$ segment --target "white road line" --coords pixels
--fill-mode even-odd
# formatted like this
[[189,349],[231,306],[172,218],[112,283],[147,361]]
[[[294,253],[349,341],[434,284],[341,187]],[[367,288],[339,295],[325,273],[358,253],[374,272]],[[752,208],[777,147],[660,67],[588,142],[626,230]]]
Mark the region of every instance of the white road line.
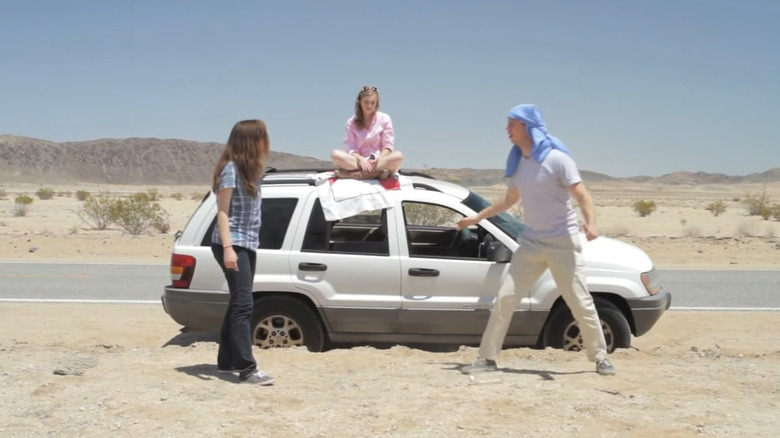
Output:
[[76,299],[32,299],[10,298],[0,298],[0,302],[38,303],[89,303],[122,304],[161,304],[161,300],[94,300],[82,299],[84,300]]
[[673,306],[668,310],[673,311],[720,311],[751,312],[764,311],[771,312],[775,312],[780,311],[780,308],[766,307],[677,307]]
[[47,264],[66,265],[115,265],[128,266],[126,265],[135,266],[166,266],[171,263],[168,261],[162,261],[158,263],[140,262],[110,262],[88,261],[14,261],[6,261],[0,260],[0,265],[5,264],[43,265]]

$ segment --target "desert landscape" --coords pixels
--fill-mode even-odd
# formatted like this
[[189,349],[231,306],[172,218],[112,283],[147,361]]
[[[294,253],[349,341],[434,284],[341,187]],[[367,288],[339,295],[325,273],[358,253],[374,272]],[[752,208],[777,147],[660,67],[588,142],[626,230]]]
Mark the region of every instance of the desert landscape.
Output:
[[[255,350],[261,366],[278,380],[274,386],[261,388],[235,384],[236,377],[215,373],[216,341],[214,334],[181,332],[159,305],[130,305],[2,302],[0,310],[0,437],[76,436],[183,436],[346,437],[391,436],[414,437],[469,436],[516,437],[776,436],[780,423],[776,413],[780,407],[780,312],[668,312],[649,334],[633,340],[633,347],[612,354],[619,373],[613,377],[599,377],[583,355],[552,350],[514,349],[505,351],[498,362],[502,370],[498,381],[473,384],[458,370],[477,355],[472,345],[445,351],[408,346],[340,348],[317,354],[301,349]],[[42,185],[19,182],[0,184],[0,261],[87,261],[167,264],[175,231],[181,228],[208,189],[207,185],[163,185],[76,183],[49,185],[57,194],[50,200],[40,200],[33,195]],[[780,269],[780,221],[747,215],[740,202],[747,194],[765,192],[769,198],[780,202],[780,183],[686,184],[605,180],[589,182],[602,235],[632,242],[644,249],[660,268]],[[101,231],[90,229],[77,215],[82,203],[74,195],[80,190],[119,197],[155,190],[170,221],[170,232],[132,236],[114,227]],[[13,216],[14,197],[24,193],[34,198],[26,217]],[[657,210],[642,218],[630,206],[639,199],[654,200]],[[502,195],[502,185],[472,187],[490,200]],[[727,209],[717,217],[704,208],[720,199]]]
[[[56,193],[52,199],[39,201],[34,194],[43,186],[39,184],[11,183],[0,186],[5,194],[0,201],[0,260],[47,261],[103,261],[153,263],[167,263],[175,231],[182,228],[209,189],[208,185],[119,185],[90,183],[45,185]],[[746,196],[765,194],[768,199],[780,204],[780,182],[736,184],[698,184],[694,185],[647,183],[619,180],[587,182],[596,206],[597,220],[601,234],[633,243],[645,250],[660,268],[697,267],[750,269],[757,268],[780,268],[780,221],[770,218],[766,220],[759,216],[749,216],[741,202]],[[129,235],[114,225],[105,230],[93,230],[77,215],[83,204],[75,198],[76,191],[84,191],[94,194],[107,193],[113,197],[126,197],[136,193],[156,192],[159,203],[168,216],[170,231],[164,234]],[[506,189],[502,183],[488,186],[471,186],[473,190],[490,200],[498,200]],[[26,216],[14,217],[14,197],[25,194],[34,199]],[[640,217],[631,206],[637,200],[651,200],[657,204],[657,210],[645,217]],[[716,217],[705,208],[714,201],[722,201],[727,209]]]

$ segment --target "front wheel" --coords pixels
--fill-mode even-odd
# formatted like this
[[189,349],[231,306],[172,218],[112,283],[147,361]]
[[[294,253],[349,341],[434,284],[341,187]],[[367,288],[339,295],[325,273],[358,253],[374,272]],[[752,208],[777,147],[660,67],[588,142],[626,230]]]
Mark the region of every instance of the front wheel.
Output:
[[279,296],[262,297],[255,300],[252,324],[253,343],[262,348],[283,348],[297,346],[304,346],[310,351],[319,353],[323,350],[325,342],[325,334],[318,315],[303,301],[291,297]]
[[[555,309],[549,319],[544,336],[544,346],[563,349],[567,351],[580,351],[585,349],[578,325],[574,319],[567,305],[563,304]],[[626,348],[630,346],[631,336],[630,327],[624,315],[614,304],[604,299],[594,298],[594,303],[596,307],[604,334],[607,347],[607,352],[611,353],[617,348]]]

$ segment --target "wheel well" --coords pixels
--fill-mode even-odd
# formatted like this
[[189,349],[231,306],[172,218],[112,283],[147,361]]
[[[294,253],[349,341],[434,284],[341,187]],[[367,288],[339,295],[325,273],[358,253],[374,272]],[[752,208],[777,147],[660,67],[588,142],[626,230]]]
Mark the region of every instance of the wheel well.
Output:
[[594,292],[592,294],[595,300],[602,299],[609,302],[615,306],[623,315],[626,319],[629,325],[632,334],[636,334],[636,329],[633,314],[625,299],[617,295],[610,293],[602,293]]
[[[626,301],[621,297],[612,293],[590,292],[594,299],[594,303],[596,303],[600,300],[606,301],[614,305],[625,317],[629,325],[632,334],[636,334],[636,328],[633,315]],[[542,342],[544,333],[548,328],[550,319],[556,309],[562,306],[566,306],[565,302],[560,295],[553,304],[545,322],[544,329],[540,334],[538,343]]]
[[313,311],[319,318],[319,322],[323,326],[326,338],[327,340],[329,337],[330,327],[324,314],[313,302],[309,297],[303,294],[291,292],[254,292],[253,295],[254,300],[263,300],[276,297],[281,297],[298,301]]

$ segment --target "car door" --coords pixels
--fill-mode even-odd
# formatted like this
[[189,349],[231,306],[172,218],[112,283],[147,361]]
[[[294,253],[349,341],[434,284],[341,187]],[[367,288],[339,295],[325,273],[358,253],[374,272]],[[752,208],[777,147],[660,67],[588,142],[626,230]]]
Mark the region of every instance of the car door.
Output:
[[[454,198],[437,192],[418,191],[406,197],[396,211],[396,221],[401,226],[399,235],[401,272],[402,328],[405,333],[416,333],[438,336],[443,340],[451,336],[460,337],[466,340],[477,340],[484,329],[500,285],[504,278],[509,264],[488,261],[485,256],[484,245],[491,240],[503,241],[510,238],[487,221],[458,234],[455,225],[463,216],[475,214]],[[517,318],[510,330],[513,334],[522,334],[529,331],[522,327],[522,318]],[[530,301],[526,293],[518,307],[518,312],[530,309]]]
[[397,240],[388,238],[387,230],[394,226],[395,218],[384,210],[371,211],[336,221],[326,221],[316,192],[309,197],[307,211],[311,212],[307,220],[303,220],[296,236],[290,258],[290,270],[293,274],[294,286],[309,295],[322,310],[332,338],[354,333],[388,333],[396,330],[401,306],[400,293],[400,265]]

